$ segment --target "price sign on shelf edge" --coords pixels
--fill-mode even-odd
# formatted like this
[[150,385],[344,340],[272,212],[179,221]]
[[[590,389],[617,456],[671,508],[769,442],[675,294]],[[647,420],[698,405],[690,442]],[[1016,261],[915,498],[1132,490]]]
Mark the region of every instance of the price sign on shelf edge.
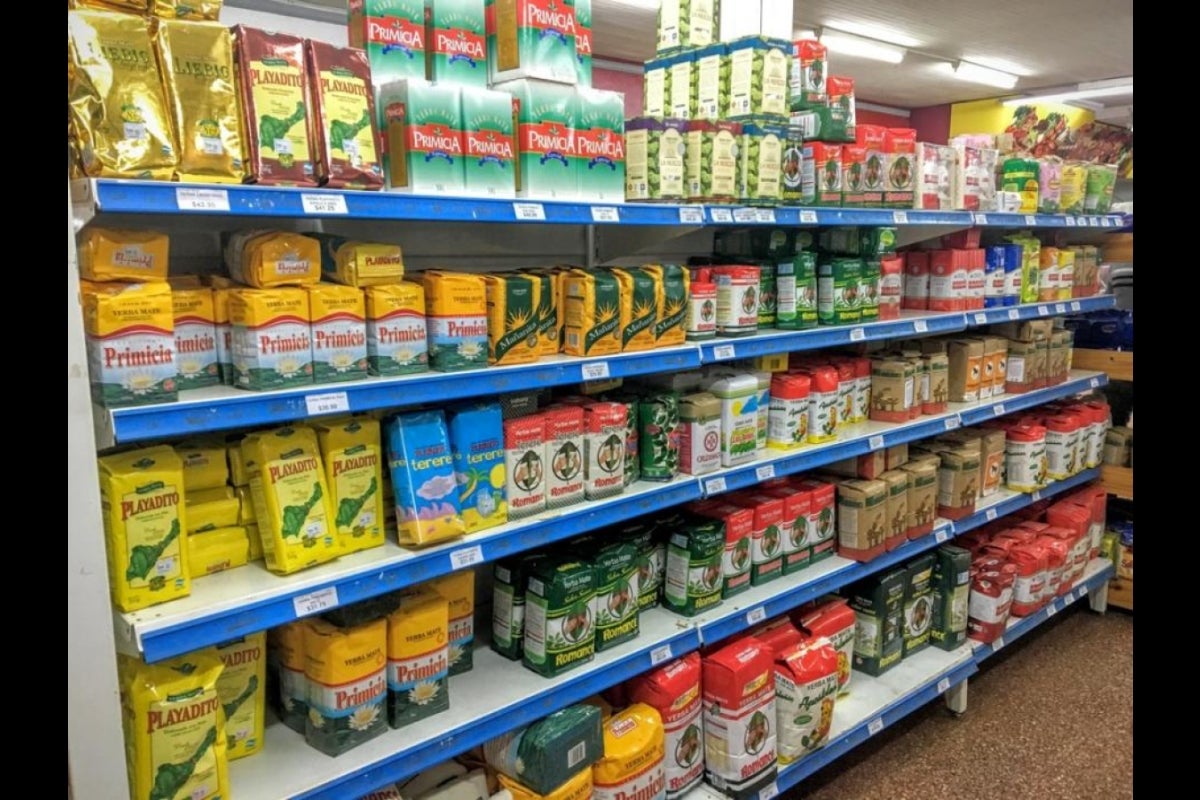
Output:
[[895,211],[893,214],[893,220],[896,225],[904,225],[908,224],[908,216],[906,211]]
[[736,352],[735,345],[731,344],[724,344],[715,346],[713,351],[715,360],[725,360],[734,359],[736,356]]
[[710,210],[712,221],[715,223],[729,223],[733,222],[734,217],[731,209],[727,208],[713,208]]
[[599,362],[583,364],[581,368],[582,378],[585,381],[591,381],[607,379],[610,374],[608,362],[604,361]]
[[775,470],[774,465],[769,464],[756,467],[756,476],[759,482],[771,479],[775,477]]
[[345,196],[340,194],[327,194],[301,193],[301,199],[302,207],[305,214],[326,215],[345,215],[349,213]]
[[868,729],[869,735],[873,736],[879,733],[884,727],[883,721],[881,717],[877,717],[868,723]]
[[758,800],[773,800],[779,793],[778,784],[773,781],[759,791]]
[[1009,321],[1017,321],[1020,317],[1020,313],[1018,309],[1013,308],[1008,310],[1007,314]]
[[746,614],[746,617],[748,624],[753,625],[766,619],[766,612],[765,608],[760,606],[750,611]]
[[651,650],[651,659],[652,665],[657,665],[672,658],[672,652],[670,644],[665,644]]
[[307,412],[309,416],[346,412],[350,410],[347,392],[342,391],[306,395],[305,400]]
[[620,220],[618,208],[609,206],[593,206],[591,209],[591,215],[594,222],[605,223],[619,223]]
[[514,215],[516,219],[522,221],[542,221],[546,220],[544,206],[540,203],[524,203],[518,202],[513,204]]
[[337,606],[339,601],[336,587],[330,587],[298,596],[293,599],[294,610],[297,618],[305,617]]
[[939,694],[943,694],[950,689],[950,682],[949,678],[942,678],[937,685],[937,690]]
[[799,220],[801,224],[818,224],[818,216],[816,211],[810,210],[801,210],[799,213]]
[[484,558],[481,545],[472,546],[450,552],[450,559],[454,570],[463,569],[483,562]]
[[177,208],[182,211],[229,211],[230,208],[227,189],[204,189],[176,188],[176,195]]
[[864,328],[860,327],[855,327],[849,331],[849,339],[853,342],[860,342],[865,340],[866,334]]
[[[679,220],[681,224],[700,225],[704,223],[703,207],[691,206],[684,206],[679,208]],[[716,215],[714,212],[714,221],[718,221]]]
[[928,332],[928,325],[926,320],[922,319],[914,320],[913,325],[914,333],[924,333]]
[[710,495],[723,492],[726,490],[726,483],[724,477],[710,478],[705,483],[705,490],[706,494]]

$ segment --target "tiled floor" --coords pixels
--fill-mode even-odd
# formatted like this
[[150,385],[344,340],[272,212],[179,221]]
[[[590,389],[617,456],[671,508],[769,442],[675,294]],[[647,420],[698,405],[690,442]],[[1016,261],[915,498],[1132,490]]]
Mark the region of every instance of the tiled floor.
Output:
[[1041,800],[1119,800],[1132,797],[1132,746],[1133,616],[1116,609],[1096,616],[1081,602],[988,660],[978,674],[970,679],[968,712],[956,720],[940,701],[926,706],[801,784],[789,797],[819,800],[989,800],[996,798],[1037,798]]

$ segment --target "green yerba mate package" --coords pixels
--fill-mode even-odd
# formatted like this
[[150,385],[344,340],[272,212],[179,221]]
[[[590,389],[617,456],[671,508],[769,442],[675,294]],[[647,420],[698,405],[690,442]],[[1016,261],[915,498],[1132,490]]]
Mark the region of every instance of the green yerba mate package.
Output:
[[408,78],[425,78],[427,74],[427,41],[425,19],[425,0],[351,0],[349,4],[349,23],[348,38],[349,46],[366,50],[370,65],[373,86],[379,87],[387,83]]
[[725,543],[724,525],[719,521],[686,515],[668,539],[663,602],[668,609],[686,616],[693,616],[720,603],[722,594],[722,559]]
[[658,200],[670,202],[681,202],[685,193],[684,179],[685,175],[687,120],[636,118],[626,121],[626,200]]
[[696,51],[691,59],[690,96],[691,100],[689,118],[693,120],[706,120],[715,122],[722,119],[727,109],[730,62],[727,48],[722,44],[715,44]]
[[467,87],[486,88],[488,80],[484,15],[484,0],[425,0],[426,48],[427,76],[429,80],[455,83]]
[[740,150],[741,169],[739,199],[743,202],[755,205],[773,205],[782,201],[782,156],[787,133],[787,127],[760,119],[743,123]]
[[573,0],[488,0],[487,52],[490,82],[494,85],[518,79],[530,78],[572,85],[578,81],[579,67],[576,37],[576,12]]
[[642,478],[647,480],[667,481],[674,479],[679,470],[679,394],[674,392],[660,392],[644,396],[638,403],[639,437],[638,436]]
[[510,198],[516,195],[516,155],[514,121],[512,110],[513,98],[509,93],[464,86],[461,91],[461,118],[464,140],[464,186],[467,193],[487,197]]
[[594,569],[592,563],[563,556],[550,556],[534,562],[530,567],[526,590],[526,603],[523,662],[527,667],[547,677],[558,675],[591,660],[595,651],[595,590]]
[[597,651],[608,649],[637,637],[639,628],[639,609],[638,568],[639,554],[638,547],[630,541],[616,541],[604,545],[593,551],[590,556],[594,567],[596,590],[595,610],[596,614],[595,635],[595,646]]
[[687,123],[685,142],[687,156],[685,186],[686,199],[692,202],[734,203],[739,194],[741,165],[738,153],[742,129],[741,123],[722,121],[693,120]]
[[455,85],[436,85],[420,79],[409,79],[381,85],[378,89],[378,104],[384,119],[385,147],[385,171],[389,190],[406,193],[451,195],[462,194],[465,182],[462,110],[460,98],[461,90]]
[[791,42],[752,36],[728,43],[730,65],[728,92],[728,117],[733,120],[743,120],[760,116],[770,117],[776,122],[785,124],[789,113],[788,104],[791,56],[793,46]]
[[622,93],[584,88],[579,88],[576,95],[577,103],[575,133],[578,162],[579,198],[586,200],[608,202],[622,202],[625,196],[626,174],[624,102]]
[[576,144],[576,127],[579,104],[574,87],[540,80],[519,80],[506,83],[497,88],[512,95],[519,104],[517,131],[519,173],[518,196],[539,199],[576,199],[579,189],[579,161]]

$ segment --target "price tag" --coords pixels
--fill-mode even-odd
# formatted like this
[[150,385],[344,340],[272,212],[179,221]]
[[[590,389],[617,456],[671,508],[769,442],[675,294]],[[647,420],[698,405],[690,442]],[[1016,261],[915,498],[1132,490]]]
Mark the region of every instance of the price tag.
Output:
[[229,211],[230,209],[227,189],[194,189],[176,188],[176,194],[177,208],[181,211]]
[[1100,378],[1092,377],[1089,382],[1090,387],[1094,389],[1099,388],[1100,384]]
[[1068,606],[1074,602],[1075,600],[1074,592],[1068,592],[1064,597],[1064,607]]
[[1037,503],[1042,499],[1042,495],[1040,490],[1036,490],[1031,494],[1032,502]]
[[944,420],[944,429],[947,431],[953,430],[959,427],[961,423],[961,419],[956,415]]
[[1088,588],[1086,584],[1079,586],[1078,592],[1080,599],[1088,594]]
[[884,437],[881,435],[870,436],[868,444],[870,449],[872,451],[882,449],[884,446]]
[[666,644],[655,648],[651,652],[651,659],[652,665],[657,665],[668,660],[672,657],[671,645]]
[[738,223],[753,223],[758,220],[757,209],[751,208],[737,208],[733,210],[733,220]]
[[1077,312],[1081,311],[1081,303],[1077,301],[1073,301],[1070,305],[1072,311]]
[[997,518],[998,514],[996,508],[988,508],[986,512],[985,516],[988,521],[993,521]]
[[544,206],[540,203],[514,203],[513,208],[516,219],[520,221],[545,221],[545,213]]
[[[679,220],[681,224],[694,225],[702,225],[704,221],[703,207],[689,206],[684,206],[679,208]],[[724,221],[717,218],[719,209],[712,209],[713,222]]]
[[1037,309],[1039,316],[1048,316],[1050,313],[1049,307],[1046,305],[1038,305]]
[[1061,314],[1066,313],[1067,308],[1066,304],[1062,303],[1057,303],[1055,306],[1055,310],[1056,314]]
[[914,320],[913,324],[913,328],[915,333],[926,333],[928,330],[928,325],[926,320],[920,319],[918,320]]
[[1024,215],[1025,225],[1033,226],[1037,225],[1037,220],[1036,215]]
[[775,477],[775,469],[773,463],[756,467],[756,476],[759,482],[771,479]]
[[950,682],[949,678],[942,678],[937,685],[937,690],[939,694],[942,694],[949,690],[950,686]]
[[751,625],[756,624],[766,619],[766,612],[764,607],[757,607],[746,614],[747,623]]
[[329,587],[324,589],[298,596],[293,599],[294,610],[297,618],[309,616],[338,605],[338,596],[336,587]]
[[345,197],[340,194],[319,194],[301,193],[301,200],[304,213],[318,215],[344,215],[349,214]]
[[981,312],[974,314],[975,325],[984,325],[988,323],[988,318],[986,313]]
[[879,733],[883,729],[884,725],[882,718],[876,718],[868,723],[868,729],[869,735],[873,736]]
[[1067,227],[1075,227],[1076,223],[1074,216],[1066,216],[1064,221]]
[[1101,224],[1099,217],[1091,217],[1088,224],[1092,227],[1099,227]]
[[604,361],[591,363],[582,365],[582,377],[584,381],[591,381],[605,379],[610,375],[608,362]]
[[988,223],[986,214],[978,214],[978,213],[974,215],[974,223],[977,225],[987,225]]
[[594,222],[603,223],[617,223],[620,221],[618,208],[614,207],[591,207],[591,215]]
[[1003,403],[998,403],[993,406],[993,412],[994,416],[1001,416],[1006,413],[1005,408]]
[[305,398],[308,416],[312,416],[349,411],[348,395],[345,391],[308,395]]
[[945,528],[939,528],[935,533],[935,541],[940,544],[948,540],[949,536],[949,531]]
[[484,559],[482,549],[480,545],[476,545],[450,552],[450,559],[454,570],[463,569],[479,563],[482,563]]
[[721,345],[718,345],[713,348],[713,355],[716,360],[727,360],[734,359],[736,355],[735,345],[731,344],[725,344]]
[[705,492],[708,496],[726,491],[726,483],[724,477],[709,478],[705,483]]
[[817,224],[818,220],[817,212],[812,210],[801,210],[799,213],[799,220],[801,224]]
[[1020,319],[1020,314],[1019,309],[1013,308],[1008,310],[1007,314],[1009,321],[1016,321]]
[[779,792],[777,783],[773,782],[759,790],[758,800],[771,800],[777,796]]
[[[731,208],[711,208],[710,211],[712,222],[717,223],[732,223],[734,218]],[[681,217],[683,213],[683,209],[681,209]]]
[[1112,219],[1104,216],[1101,220],[1101,227],[1111,227],[1113,223]]
[[1046,611],[1046,617],[1048,618],[1053,616],[1057,613],[1058,609],[1055,601],[1051,601],[1047,606]]
[[861,327],[856,327],[850,330],[849,339],[853,342],[860,342],[865,340],[866,336],[865,330]]
[[773,209],[756,209],[756,221],[760,223],[773,224],[776,222],[775,213]]
[[895,211],[893,214],[893,220],[895,225],[905,225],[909,223],[907,212],[903,211]]

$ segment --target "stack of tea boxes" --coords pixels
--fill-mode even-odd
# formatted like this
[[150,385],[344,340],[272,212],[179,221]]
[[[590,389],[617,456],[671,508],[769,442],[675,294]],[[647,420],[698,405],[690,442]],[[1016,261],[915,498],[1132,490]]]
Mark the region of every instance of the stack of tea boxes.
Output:
[[368,51],[390,190],[401,193],[621,201],[624,197],[624,102],[622,94],[591,89],[591,0],[514,0],[354,0],[350,4],[350,44]]

